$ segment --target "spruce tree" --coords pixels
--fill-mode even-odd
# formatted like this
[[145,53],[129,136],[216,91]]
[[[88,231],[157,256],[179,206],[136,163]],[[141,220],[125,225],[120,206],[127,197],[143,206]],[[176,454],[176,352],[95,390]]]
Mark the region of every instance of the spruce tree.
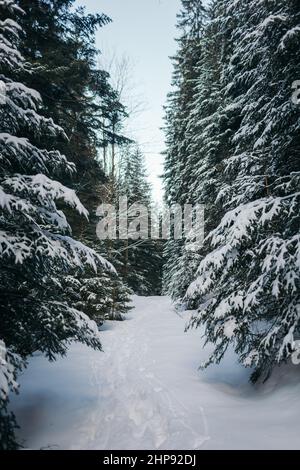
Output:
[[[1,275],[0,280],[1,302],[0,335],[1,346],[0,367],[0,447],[6,449],[16,447],[13,434],[14,419],[6,412],[9,389],[16,389],[15,377],[18,370],[33,352],[39,350],[52,360],[59,354],[64,354],[70,341],[77,340],[97,349],[101,348],[96,325],[83,313],[71,307],[67,301],[62,300],[62,287],[58,280],[72,269],[88,266],[96,270],[98,265],[110,269],[108,263],[93,251],[71,237],[71,229],[64,212],[67,206],[87,218],[87,212],[74,191],[64,186],[60,181],[75,171],[75,167],[55,147],[56,141],[67,138],[64,132],[51,118],[44,117],[41,113],[43,105],[39,92],[26,85],[34,71],[24,59],[19,50],[21,28],[17,20],[26,13],[12,0],[0,0],[0,69],[1,91],[0,116],[0,148],[1,152],[0,167],[0,253]],[[46,150],[43,146],[44,139],[52,143]]]
[[117,273],[99,269],[97,274],[91,269],[84,272],[80,271],[71,275],[65,277],[62,281],[64,288],[64,298],[77,310],[84,312],[90,318],[95,321],[98,327],[101,327],[106,320],[123,320],[126,313],[131,309],[130,304],[130,290],[126,287]]
[[[24,31],[21,46],[22,55],[35,67],[35,73],[31,75],[31,86],[38,90],[43,98],[45,114],[64,128],[68,138],[57,141],[57,149],[64,153],[68,159],[76,164],[77,173],[70,178],[67,174],[64,183],[75,189],[80,199],[89,212],[89,220],[69,211],[68,217],[74,236],[82,242],[107,257],[104,245],[99,242],[96,235],[96,225],[98,221],[96,214],[97,207],[106,199],[105,188],[110,184],[106,169],[101,161],[102,153],[107,153],[107,147],[116,145],[127,140],[121,134],[120,123],[126,115],[125,109],[119,101],[117,92],[111,87],[109,74],[98,67],[99,52],[95,46],[95,32],[111,21],[104,13],[87,14],[84,8],[74,6],[74,0],[47,1],[39,0],[19,0],[19,5],[28,12],[21,22]],[[114,273],[110,280],[114,287],[114,296],[124,298],[124,304],[115,303],[122,311],[126,311],[125,299],[129,298],[126,288]],[[91,273],[75,272],[74,282],[82,282],[81,292],[85,292],[86,285],[96,284],[91,280]],[[118,313],[109,308],[113,299],[107,299],[107,307],[103,307],[103,317],[108,309],[112,312],[111,316],[117,317]],[[96,304],[101,305],[101,289],[99,283]],[[88,308],[84,294],[81,303]],[[43,145],[48,146],[48,141],[44,138]]]
[[292,102],[292,83],[299,74],[299,31],[300,7],[297,1],[256,2],[227,1],[224,17],[232,23],[230,60],[223,65],[227,106],[222,113],[228,119],[233,109],[239,117],[231,138],[231,148],[224,161],[224,178],[217,197],[226,212],[220,223],[208,236],[209,251],[199,267],[196,281],[189,288],[188,296],[198,298],[199,312],[192,321],[192,325],[205,324],[207,340],[215,344],[215,349],[208,362],[220,362],[229,344],[233,344],[240,360],[244,365],[253,367],[252,380],[267,379],[274,365],[288,360],[295,349],[295,340],[299,339],[300,330],[299,317],[299,249],[300,245],[299,228],[299,107]]
[[[21,22],[24,32],[21,45],[21,52],[27,61],[35,67],[35,73],[31,75],[29,85],[40,93],[44,102],[45,114],[63,127],[68,136],[68,140],[61,139],[57,141],[57,148],[71,161],[75,163],[78,170],[72,179],[67,178],[65,183],[74,188],[91,215],[89,222],[70,213],[70,220],[74,234],[81,239],[96,241],[96,209],[103,200],[103,185],[108,183],[105,172],[100,162],[102,149],[124,141],[124,137],[118,134],[119,128],[118,124],[124,117],[126,113],[109,81],[109,74],[98,67],[99,52],[95,46],[95,34],[97,29],[112,21],[103,13],[87,14],[84,8],[74,6],[74,0],[45,1],[41,0],[18,0],[19,5],[28,13]],[[48,143],[45,137],[44,144],[47,148]]]
[[[166,145],[164,174],[165,202],[170,207],[176,204],[184,205],[193,202],[193,194],[190,190],[192,182],[192,161],[189,150],[190,140],[187,130],[193,111],[193,99],[195,95],[195,81],[198,75],[197,66],[201,52],[201,40],[206,20],[206,11],[201,1],[197,0],[183,0],[181,12],[179,13],[177,27],[180,33],[178,41],[178,50],[176,55],[173,59],[174,67],[172,84],[173,90],[169,95],[166,107],[165,124]],[[163,285],[163,291],[174,299],[183,298],[187,288],[193,277],[194,272],[197,266],[186,249],[185,240],[175,240],[171,239],[165,244],[164,259],[165,263]]]
[[[189,182],[187,193],[187,202],[194,205],[199,204],[205,206],[205,234],[209,233],[217,226],[225,212],[223,206],[217,197],[224,180],[224,162],[231,148],[231,138],[240,119],[238,109],[229,107],[226,92],[227,84],[223,68],[229,59],[231,23],[227,21],[224,2],[218,1],[212,1],[206,9],[204,25],[198,47],[199,52],[194,69],[193,91],[190,95],[188,104],[190,111],[186,121],[185,133],[186,145],[186,164],[181,173],[182,180]],[[207,241],[199,250],[190,252],[186,241],[179,243],[181,254],[169,275],[172,280],[171,296],[184,306],[194,308],[198,300],[186,296],[186,289],[194,278],[200,262],[210,250]],[[186,53],[192,55],[191,46]]]
[[[132,144],[124,147],[121,158],[117,191],[118,197],[127,197],[128,213],[128,226],[138,216],[137,211],[129,209],[135,204],[143,205],[147,209],[148,213],[145,221],[148,225],[148,239],[132,239],[132,234],[129,228],[129,240],[118,242],[116,246],[117,257],[122,266],[120,271],[126,284],[138,295],[158,295],[161,293],[162,271],[162,240],[151,240],[151,213],[154,209],[151,197],[151,187],[147,179],[144,157],[138,146]],[[135,238],[135,230],[133,235]]]

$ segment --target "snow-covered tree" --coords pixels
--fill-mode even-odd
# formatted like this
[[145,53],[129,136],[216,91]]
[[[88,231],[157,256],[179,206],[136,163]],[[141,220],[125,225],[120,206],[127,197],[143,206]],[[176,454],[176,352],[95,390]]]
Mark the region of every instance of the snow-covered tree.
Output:
[[[137,145],[132,144],[123,148],[121,157],[117,193],[120,198],[127,197],[128,213],[128,227],[129,239],[124,241],[117,242],[116,247],[116,254],[120,268],[120,272],[128,285],[136,294],[143,295],[158,295],[161,291],[162,263],[162,244],[161,240],[154,240],[150,238],[151,232],[151,225],[150,214],[154,209],[151,198],[151,186],[148,181],[145,163],[143,154]],[[148,239],[135,239],[136,232],[135,228],[131,232],[130,225],[138,215],[138,211],[134,210],[134,204],[139,204],[144,206],[147,210],[145,224],[148,224]]]
[[130,296],[131,292],[122,281],[122,280],[116,273],[110,272],[104,270],[100,271],[96,274],[91,270],[86,270],[86,272],[79,271],[73,275],[66,276],[63,280],[64,292],[65,299],[77,310],[84,312],[90,318],[95,321],[99,328],[106,320],[123,320],[126,313],[131,309],[130,305]]
[[[107,173],[110,154],[109,150],[126,140],[122,135],[122,123],[126,114],[125,108],[120,102],[117,91],[111,84],[111,78],[107,72],[99,68],[98,51],[95,38],[97,30],[111,21],[105,14],[99,12],[92,14],[86,12],[85,8],[76,5],[74,0],[18,0],[18,5],[28,13],[20,17],[20,23],[23,29],[20,50],[26,61],[34,66],[36,72],[27,77],[28,85],[39,92],[43,101],[43,112],[57,124],[61,125],[69,139],[56,139],[55,148],[65,155],[69,161],[75,163],[77,171],[71,175],[65,175],[62,181],[65,185],[74,189],[89,214],[89,220],[73,211],[66,212],[74,237],[106,257],[104,246],[99,246],[99,241],[96,235],[96,227],[98,220],[96,213],[98,207],[105,199],[105,188],[109,186]],[[119,286],[121,298],[126,288],[120,280],[113,275],[111,282]],[[90,273],[78,273],[81,283],[89,283]],[[44,149],[52,145],[51,140],[43,136]],[[107,163],[101,162],[101,154]],[[120,310],[126,309],[125,303]]]
[[[177,28],[180,34],[178,41],[178,50],[173,60],[174,69],[172,82],[173,90],[169,95],[165,111],[165,124],[166,146],[164,169],[165,203],[171,207],[175,204],[182,205],[193,202],[193,195],[191,191],[193,167],[189,149],[190,143],[190,137],[188,133],[188,126],[194,111],[194,103],[196,79],[198,75],[197,67],[202,49],[202,37],[206,20],[206,10],[200,0],[183,0],[181,10],[178,16]],[[197,264],[190,261],[190,256],[181,240],[171,239],[166,243],[164,252],[165,264],[163,280],[163,289],[165,293],[170,295],[175,299],[182,298],[193,277]]]
[[[87,218],[87,212],[73,190],[67,188],[58,180],[75,171],[75,167],[55,149],[55,140],[66,138],[64,131],[51,120],[41,115],[42,105],[39,93],[26,85],[26,79],[34,72],[24,60],[18,49],[21,31],[17,18],[26,13],[12,0],[0,0],[0,82],[1,86],[0,107],[0,264],[1,271],[0,280],[0,339],[1,343],[0,362],[0,448],[11,448],[15,446],[13,434],[14,419],[7,413],[6,408],[9,390],[16,388],[16,371],[24,364],[24,360],[36,350],[43,352],[49,359],[54,359],[57,354],[64,354],[70,341],[77,340],[96,348],[101,347],[96,326],[85,314],[69,306],[67,302],[62,300],[60,278],[71,270],[86,265],[95,270],[100,266],[110,267],[104,259],[81,243],[71,238],[71,230],[63,210],[68,206]],[[52,149],[43,148],[43,137],[52,142]]]
[[299,105],[292,103],[292,85],[296,77],[300,77],[299,44],[299,34],[300,7],[297,1],[278,1],[264,2],[235,0],[226,2],[225,16],[228,24],[232,24],[230,60],[222,68],[226,85],[224,90],[226,106],[223,111],[223,119],[229,118],[233,110],[238,118],[231,139],[231,147],[223,162],[224,177],[217,198],[226,212],[220,223],[207,237],[208,252],[200,264],[196,280],[189,288],[188,297],[198,299],[199,312],[192,321],[192,326],[205,325],[207,340],[215,344],[215,349],[208,362],[219,362],[231,342],[243,364],[254,368],[252,379],[267,378],[275,364],[288,360],[295,348],[295,341],[300,337],[300,292],[299,279],[300,227],[299,118]]

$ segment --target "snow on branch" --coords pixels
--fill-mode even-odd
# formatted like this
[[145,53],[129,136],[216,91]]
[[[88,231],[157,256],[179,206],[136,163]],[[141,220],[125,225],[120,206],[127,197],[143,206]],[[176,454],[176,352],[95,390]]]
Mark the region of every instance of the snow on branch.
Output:
[[8,352],[6,347],[4,341],[0,339],[0,400],[4,401],[7,399],[10,389],[17,390],[18,386],[16,382],[14,377],[15,373],[15,369],[13,364],[11,360],[12,358]]
[[62,200],[69,206],[76,210],[80,214],[88,218],[88,212],[80,201],[74,190],[68,188],[56,181],[52,180],[45,175],[41,174],[31,176],[21,175],[5,178],[2,182],[2,186],[25,198],[34,196],[38,201],[41,206],[46,206],[53,201]]
[[29,172],[33,170],[47,174],[71,174],[76,171],[75,164],[68,162],[67,158],[58,151],[49,151],[42,149],[40,149],[30,143],[30,141],[26,138],[17,137],[8,133],[0,133],[0,165],[7,165],[8,168],[15,166],[16,162],[21,167]]

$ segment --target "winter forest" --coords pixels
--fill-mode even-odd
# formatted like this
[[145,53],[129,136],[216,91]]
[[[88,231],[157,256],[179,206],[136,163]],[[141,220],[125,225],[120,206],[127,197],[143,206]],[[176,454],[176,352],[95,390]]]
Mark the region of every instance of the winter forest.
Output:
[[[164,144],[160,150],[164,164],[159,176],[163,189],[162,201],[154,199],[143,145],[126,130],[132,112],[123,93],[127,78],[124,65],[104,68],[96,39],[114,20],[105,13],[105,2],[97,1],[97,11],[91,14],[82,0],[0,0],[0,450],[35,449],[300,449],[300,118],[300,4],[298,0],[179,0],[172,57],[163,58],[172,66],[171,84],[162,105]],[[195,211],[191,213],[189,231],[185,207],[204,207],[204,237],[199,244]],[[164,228],[165,213],[170,217],[166,235]],[[136,34],[132,27],[134,42],[143,41]]]

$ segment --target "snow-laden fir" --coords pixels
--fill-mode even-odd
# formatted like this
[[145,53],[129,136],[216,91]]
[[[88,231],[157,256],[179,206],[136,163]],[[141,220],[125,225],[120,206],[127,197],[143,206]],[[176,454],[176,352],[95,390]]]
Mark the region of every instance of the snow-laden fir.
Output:
[[[75,167],[59,152],[55,150],[55,140],[67,138],[63,129],[41,113],[42,101],[40,94],[24,83],[34,71],[19,52],[21,28],[17,20],[26,13],[12,0],[0,0],[0,15],[5,18],[0,24],[0,62],[1,98],[0,117],[1,122],[0,137],[0,256],[1,276],[0,281],[1,303],[0,410],[0,447],[5,449],[15,447],[13,432],[14,417],[6,412],[9,389],[16,390],[15,373],[22,368],[27,358],[37,349],[43,351],[49,359],[64,353],[69,342],[76,339],[96,348],[101,348],[98,331],[95,323],[86,315],[64,300],[60,277],[73,268],[84,269],[86,265],[96,272],[98,267],[114,270],[110,264],[94,251],[71,237],[71,228],[62,209],[69,207],[84,217],[89,216],[74,190],[68,188],[59,180],[75,172]],[[45,139],[51,140],[51,150],[42,148]]]
[[292,84],[300,74],[298,25],[300,18],[299,2],[289,1],[264,2],[236,0],[211,1],[207,9],[202,1],[184,0],[179,18],[179,49],[174,60],[173,91],[169,97],[166,115],[166,141],[167,147],[164,176],[167,200],[173,203],[176,199],[183,203],[201,203],[205,205],[206,238],[203,247],[191,261],[183,243],[170,240],[165,250],[166,262],[164,290],[179,302],[198,309],[189,326],[205,326],[205,338],[216,346],[205,365],[221,361],[230,343],[235,349],[241,362],[247,366],[255,366],[252,376],[253,381],[268,379],[274,365],[288,360],[295,351],[300,335],[300,262],[300,237],[299,106],[292,101]]

